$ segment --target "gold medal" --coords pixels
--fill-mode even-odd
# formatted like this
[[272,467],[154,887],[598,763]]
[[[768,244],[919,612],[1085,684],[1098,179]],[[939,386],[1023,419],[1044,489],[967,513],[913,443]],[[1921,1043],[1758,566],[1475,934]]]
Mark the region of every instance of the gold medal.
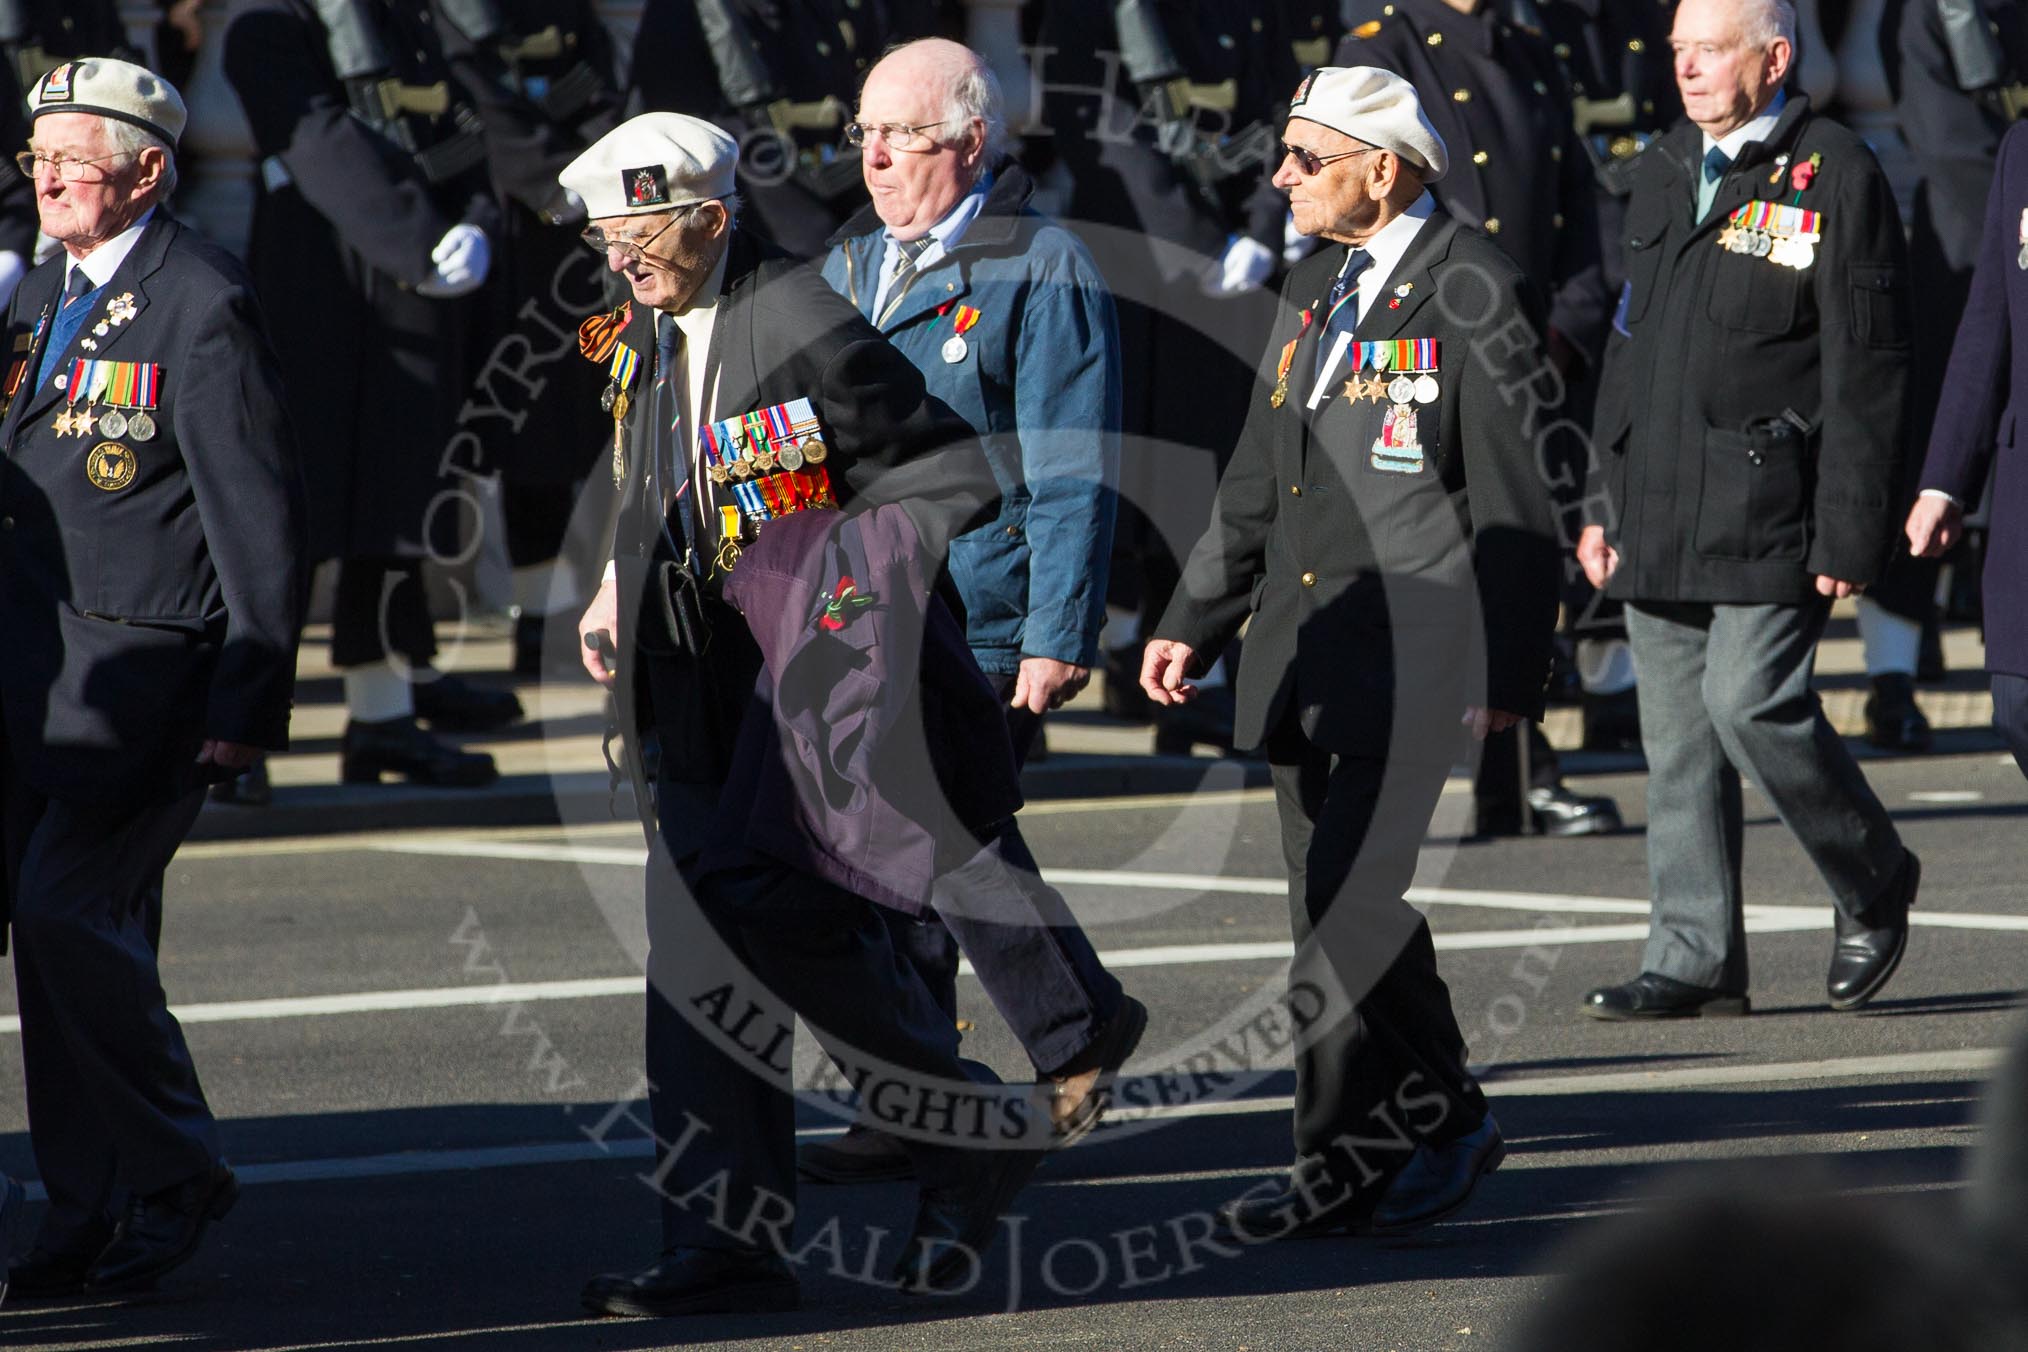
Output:
[[1270,404],[1272,408],[1279,409],[1285,403],[1288,392],[1287,381],[1284,379],[1279,381],[1273,390],[1270,397]]
[[73,430],[74,423],[69,406],[61,409],[52,425],[53,429],[58,437],[67,437]]
[[611,411],[616,421],[625,420],[630,410],[630,401],[626,391],[622,390],[615,394]]
[[74,412],[72,416],[73,431],[80,437],[93,435],[97,418],[95,406],[88,403],[82,411]]
[[802,452],[807,463],[811,465],[822,465],[827,458],[828,452],[824,442],[820,437],[812,435],[802,444]]

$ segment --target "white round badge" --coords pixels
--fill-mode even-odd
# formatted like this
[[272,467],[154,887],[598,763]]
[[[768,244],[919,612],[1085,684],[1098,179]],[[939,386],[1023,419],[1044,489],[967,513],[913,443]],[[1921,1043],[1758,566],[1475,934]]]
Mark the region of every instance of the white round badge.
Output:
[[950,365],[962,362],[968,354],[968,345],[962,336],[952,335],[942,346],[941,353],[943,360]]
[[1440,386],[1438,381],[1433,375],[1423,374],[1416,379],[1414,385],[1414,396],[1417,403],[1426,404],[1435,402],[1440,393]]

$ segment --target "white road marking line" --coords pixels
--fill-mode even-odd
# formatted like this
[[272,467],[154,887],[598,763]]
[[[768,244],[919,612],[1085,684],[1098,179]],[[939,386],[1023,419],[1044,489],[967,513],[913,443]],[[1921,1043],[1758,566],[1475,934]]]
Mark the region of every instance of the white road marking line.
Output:
[[[1490,1097],[1571,1096],[1766,1084],[1778,1091],[1800,1082],[1923,1074],[1979,1076],[1997,1066],[2007,1054],[2001,1047],[1968,1050],[1880,1055],[1810,1061],[1668,1068],[1657,1070],[1484,1080],[1483,1088]],[[240,1183],[248,1185],[338,1181],[460,1171],[650,1158],[650,1142],[644,1137],[606,1141],[565,1141],[498,1147],[422,1151],[234,1166]],[[1140,1108],[1116,1107],[1107,1114],[1106,1123],[1288,1113],[1294,1107],[1291,1095],[1269,1095]],[[800,1128],[796,1135],[806,1139],[839,1135],[841,1125]],[[837,1109],[825,1095],[804,1093],[807,1103]],[[47,1198],[38,1182],[27,1185],[32,1201]],[[1107,1140],[1103,1124],[1095,1141]]]
[[1986,796],[1982,791],[1970,790],[1911,791],[1907,796],[1910,802],[1937,804],[1952,804],[1971,803],[1983,801]]

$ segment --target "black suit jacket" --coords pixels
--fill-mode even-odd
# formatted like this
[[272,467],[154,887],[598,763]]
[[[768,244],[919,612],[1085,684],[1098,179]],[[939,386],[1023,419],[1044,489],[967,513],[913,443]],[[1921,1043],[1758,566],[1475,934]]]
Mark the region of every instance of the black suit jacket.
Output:
[[[1354,336],[1360,341],[1435,339],[1439,345],[1439,398],[1417,408],[1425,464],[1414,474],[1378,468],[1372,452],[1387,405],[1342,398],[1347,362],[1325,377],[1333,392],[1315,414],[1308,409],[1324,304],[1346,250],[1328,245],[1292,271],[1238,448],[1218,490],[1210,529],[1197,543],[1156,636],[1187,642],[1207,664],[1252,616],[1237,681],[1236,743],[1257,746],[1293,712],[1311,743],[1338,754],[1451,756],[1458,717],[1469,702],[1535,717],[1541,710],[1556,608],[1557,555],[1549,489],[1537,460],[1529,403],[1515,392],[1541,364],[1540,306],[1526,278],[1495,245],[1438,211],[1424,224]],[[1280,353],[1295,338],[1287,398],[1278,408],[1271,397]]]
[[[0,668],[0,711],[13,770],[40,794],[59,800],[122,806],[175,796],[196,784],[199,742],[212,737],[278,750],[285,748],[305,585],[302,557],[304,506],[293,439],[262,317],[237,261],[158,209],[44,386],[33,386],[40,346],[27,347],[28,370],[0,428],[0,627],[9,651]],[[65,401],[54,374],[78,357],[160,365],[154,437],[57,434],[53,424]],[[66,267],[61,253],[25,279],[8,314],[11,347],[30,339],[58,302]],[[126,486],[102,489],[87,474],[93,456],[132,468]],[[118,300],[132,305],[132,319],[96,330]]]
[[[988,464],[965,420],[928,394],[919,371],[828,286],[817,271],[736,228],[706,363],[717,372],[716,417],[725,418],[807,396],[823,425],[829,478],[842,509],[901,503],[939,574],[952,537],[974,524],[998,492]],[[649,466],[655,451],[653,385],[657,350],[654,311],[636,304],[619,340],[640,354],[623,427],[626,467],[615,543],[622,616],[637,617],[633,631],[619,636],[646,661],[623,665],[622,707],[631,727],[659,731],[665,772],[689,783],[722,784],[760,667],[760,656],[740,616],[719,598],[720,578],[706,580],[704,602],[712,632],[711,649],[702,659],[675,651],[653,592],[679,534],[652,493]],[[706,526],[715,545],[716,522]]]

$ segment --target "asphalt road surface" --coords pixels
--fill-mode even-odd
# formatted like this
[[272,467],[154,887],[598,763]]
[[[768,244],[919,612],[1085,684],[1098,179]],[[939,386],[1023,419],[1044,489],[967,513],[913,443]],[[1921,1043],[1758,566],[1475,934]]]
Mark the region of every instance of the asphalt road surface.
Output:
[[[1288,1160],[1288,1059],[1257,1036],[1239,1046],[1255,1073],[1194,1086],[1187,1071],[1140,1080],[1136,1112],[1044,1166],[976,1290],[955,1299],[909,1300],[851,1278],[855,1267],[883,1264],[910,1219],[905,1185],[804,1190],[797,1237],[843,1236],[805,1266],[803,1309],[765,1315],[621,1321],[585,1318],[575,1296],[587,1276],[651,1261],[658,1234],[640,1125],[640,846],[624,826],[400,833],[191,845],[171,874],[163,970],[246,1191],[194,1260],[147,1297],[0,1308],[0,1343],[10,1347],[298,1348],[377,1345],[514,1350],[707,1345],[780,1349],[1042,1348],[1464,1349],[1501,1346],[1565,1263],[1564,1245],[1684,1183],[1752,1161],[1931,1216],[1962,1204],[1983,1083],[2019,1026],[2028,944],[2028,786],[1996,751],[1867,763],[1875,785],[1927,865],[1909,957],[1884,995],[1862,1014],[1835,1015],[1822,1004],[1831,912],[1816,874],[1764,803],[1749,794],[1748,862],[1754,1017],[1641,1026],[1597,1024],[1577,1012],[1583,991],[1637,971],[1646,892],[1640,775],[1594,776],[1581,786],[1619,796],[1630,830],[1612,838],[1430,846],[1416,892],[1439,936],[1440,960],[1510,1145],[1509,1161],[1457,1219],[1404,1242],[1334,1239],[1224,1251],[1192,1242],[1212,1206],[1273,1176]],[[1041,804],[1024,819],[1037,852],[1152,1019],[1133,1072],[1176,1071],[1280,987],[1289,940],[1270,797],[1256,791]],[[962,987],[969,1053],[1020,1079],[1023,1060],[969,976]],[[19,1091],[0,1094],[0,1168],[33,1177]],[[20,1083],[10,975],[0,987],[0,1084]],[[797,1074],[820,1068],[803,1037]]]

